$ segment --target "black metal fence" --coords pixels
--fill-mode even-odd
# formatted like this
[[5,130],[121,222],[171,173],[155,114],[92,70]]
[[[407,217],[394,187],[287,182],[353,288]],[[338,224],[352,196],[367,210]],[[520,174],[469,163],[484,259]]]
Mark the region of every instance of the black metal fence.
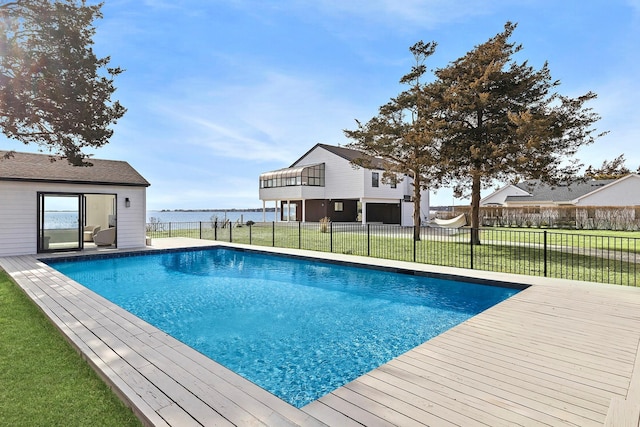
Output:
[[155,223],[147,225],[147,236],[152,238],[175,237],[186,237],[255,245],[312,250],[348,254],[455,267],[538,276],[570,279],[633,286],[638,286],[640,239],[632,237],[616,237],[584,233],[574,233],[557,230],[532,231],[503,228],[480,228],[480,244],[473,244],[469,228],[450,229],[444,228],[420,227],[420,240],[414,240],[413,227],[380,224],[275,222],[246,224],[199,222],[181,222],[177,223]]

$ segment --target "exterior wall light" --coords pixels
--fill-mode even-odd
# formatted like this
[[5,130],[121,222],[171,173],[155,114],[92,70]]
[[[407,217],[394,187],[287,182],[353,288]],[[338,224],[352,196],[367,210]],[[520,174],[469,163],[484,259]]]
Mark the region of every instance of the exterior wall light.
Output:
[[125,207],[129,208],[131,205],[130,199],[128,198],[129,197],[125,198]]

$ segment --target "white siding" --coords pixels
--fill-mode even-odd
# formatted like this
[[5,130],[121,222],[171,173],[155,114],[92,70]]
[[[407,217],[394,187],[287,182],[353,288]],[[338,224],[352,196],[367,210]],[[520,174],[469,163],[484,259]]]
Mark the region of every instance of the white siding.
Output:
[[640,176],[636,175],[630,175],[623,178],[584,196],[576,201],[576,206],[635,206],[640,205]]
[[[412,195],[412,187],[410,193],[405,193],[405,187],[401,184],[408,180],[406,177],[402,182],[398,184],[396,188],[392,188],[390,184],[386,184],[382,182],[383,171],[377,170],[364,170],[364,197],[368,199],[389,199],[400,200],[404,198],[404,195]],[[378,173],[379,179],[378,187],[372,187],[372,173]]]
[[423,222],[428,222],[430,218],[430,195],[428,190],[422,190],[421,195],[421,217]]
[[[117,201],[117,244],[118,248],[136,248],[145,246],[146,224],[146,188],[142,187],[120,187],[116,189],[118,194]],[[125,207],[125,200],[128,196],[130,200],[130,207]]]
[[[35,254],[37,250],[37,192],[93,193],[100,194],[115,194],[117,199],[117,214],[118,218],[117,243],[119,248],[133,248],[145,246],[145,230],[146,188],[142,187],[61,184],[0,181],[0,256]],[[125,197],[130,199],[131,207],[125,208]]]
[[23,184],[11,182],[0,183],[0,256],[31,254],[36,253],[37,245],[37,194],[35,189],[28,187]]
[[359,199],[363,194],[363,176],[366,169],[353,167],[349,161],[320,147],[318,147],[298,162],[293,166],[299,166],[320,163],[325,163],[325,184],[323,196],[318,198],[331,199]]
[[[421,195],[420,206],[420,210],[421,224],[425,224],[429,222],[430,202],[430,198],[429,191],[425,190],[422,190]],[[402,208],[401,215],[402,213],[401,224],[403,226],[414,226],[413,216],[414,202],[402,202]],[[411,191],[413,190],[411,187]]]
[[401,211],[401,226],[414,226],[413,215],[413,211],[414,203],[410,202],[402,202]]
[[287,186],[285,187],[281,187],[261,188],[259,191],[259,199],[262,200],[272,201],[273,200],[296,200],[302,198],[302,186]]

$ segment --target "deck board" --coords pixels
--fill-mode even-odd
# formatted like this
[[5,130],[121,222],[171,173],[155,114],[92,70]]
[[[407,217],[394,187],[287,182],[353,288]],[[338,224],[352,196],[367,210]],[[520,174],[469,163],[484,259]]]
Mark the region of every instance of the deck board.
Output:
[[[321,426],[392,425],[529,426],[640,426],[640,289],[445,268],[338,255],[303,252],[306,255],[442,273],[447,275],[466,274],[483,279],[528,283],[531,287],[298,410],[290,405],[38,261],[36,256],[0,257],[0,267],[8,272],[98,373],[147,425],[167,426],[212,425]],[[202,241],[187,239],[154,239],[168,246],[203,245]],[[294,255],[302,251],[280,250]]]

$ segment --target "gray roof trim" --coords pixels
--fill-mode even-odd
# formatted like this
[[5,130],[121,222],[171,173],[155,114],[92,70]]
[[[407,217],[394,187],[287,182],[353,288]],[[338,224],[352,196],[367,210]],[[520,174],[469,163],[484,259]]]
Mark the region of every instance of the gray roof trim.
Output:
[[147,187],[151,185],[149,184],[145,185],[130,183],[98,182],[100,181],[76,181],[66,180],[44,179],[15,178],[6,178],[0,177],[0,181],[5,182],[29,182],[52,183],[62,184],[85,185],[95,185],[118,186],[127,186],[138,187],[143,186]]

